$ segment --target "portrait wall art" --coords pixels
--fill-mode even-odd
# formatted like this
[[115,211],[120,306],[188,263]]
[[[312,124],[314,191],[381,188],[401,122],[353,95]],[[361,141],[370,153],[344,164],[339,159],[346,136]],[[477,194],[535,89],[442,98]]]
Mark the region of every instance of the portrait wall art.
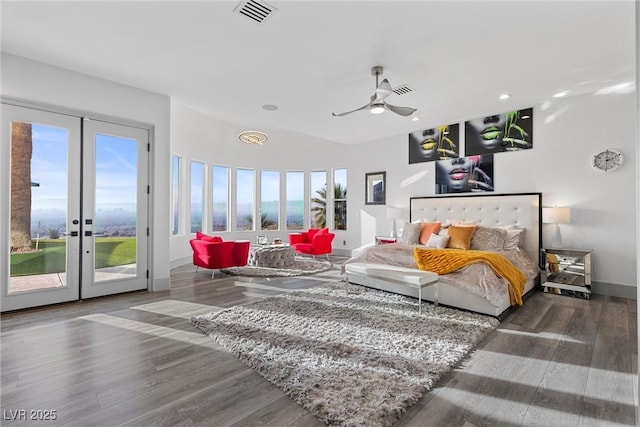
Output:
[[409,164],[455,158],[460,157],[460,137],[459,124],[437,126],[433,128],[416,131],[409,134]]
[[479,155],[437,161],[435,165],[436,175],[436,194],[460,193],[475,192],[489,192],[494,191],[494,185],[493,154]]
[[465,156],[480,155],[529,149],[533,148],[533,108],[528,108],[495,115],[490,115],[466,121],[465,126]]

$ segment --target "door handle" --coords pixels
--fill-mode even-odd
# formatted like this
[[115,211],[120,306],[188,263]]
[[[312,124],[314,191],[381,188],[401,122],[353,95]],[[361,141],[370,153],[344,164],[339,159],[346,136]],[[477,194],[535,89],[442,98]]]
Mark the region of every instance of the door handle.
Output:
[[70,235],[73,237],[77,237],[79,234],[79,232],[77,231],[71,231]]
[[91,236],[93,235],[92,231],[85,231],[84,235],[87,236]]

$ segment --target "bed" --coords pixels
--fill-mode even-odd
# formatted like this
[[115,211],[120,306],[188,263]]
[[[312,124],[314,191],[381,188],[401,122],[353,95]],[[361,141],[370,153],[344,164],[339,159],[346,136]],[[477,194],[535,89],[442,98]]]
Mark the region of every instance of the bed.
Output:
[[[410,197],[410,220],[403,228],[402,236],[397,243],[367,246],[346,261],[342,266],[352,262],[393,265],[405,268],[418,268],[414,254],[414,248],[425,248],[424,244],[411,240],[411,230],[419,226],[441,224],[441,228],[437,230],[436,235],[447,235],[446,229],[450,229],[453,236],[462,227],[474,227],[476,231],[473,235],[470,249],[486,250],[502,255],[526,276],[522,290],[523,298],[539,285],[541,237],[541,193],[519,193],[517,194]],[[497,277],[485,263],[474,263],[447,274],[440,274],[438,285],[438,299],[441,304],[502,318],[516,305],[509,291],[509,282],[504,278]],[[418,291],[413,287],[381,280],[366,280],[366,277],[350,274],[348,278],[349,282],[375,288],[418,298]],[[424,290],[422,296],[423,300],[433,301],[433,287]],[[432,241],[440,239],[431,235],[429,244],[433,246]],[[505,241],[498,242],[503,236]]]

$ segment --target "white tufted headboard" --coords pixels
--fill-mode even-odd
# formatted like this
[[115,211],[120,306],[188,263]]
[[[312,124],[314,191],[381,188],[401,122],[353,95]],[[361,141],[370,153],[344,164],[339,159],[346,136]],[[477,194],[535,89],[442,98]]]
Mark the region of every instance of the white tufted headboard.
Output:
[[416,197],[410,198],[410,221],[423,220],[429,222],[439,221],[444,223],[448,220],[475,221],[481,225],[489,227],[515,225],[525,229],[523,248],[534,262],[540,264],[540,251],[542,243],[541,210],[542,193],[519,193],[515,194],[488,195],[484,194],[457,196],[438,196]]

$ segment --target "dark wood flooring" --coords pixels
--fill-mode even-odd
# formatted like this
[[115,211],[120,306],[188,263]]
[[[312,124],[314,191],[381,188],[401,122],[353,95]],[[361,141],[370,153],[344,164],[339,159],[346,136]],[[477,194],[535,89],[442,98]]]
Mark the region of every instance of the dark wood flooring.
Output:
[[[1,317],[1,424],[8,426],[36,425],[97,426],[318,426],[323,425],[274,386],[226,352],[188,323],[190,316],[251,301],[285,291],[313,286],[340,278],[337,258],[334,269],[319,275],[272,279],[241,278],[221,275],[212,281],[209,271],[194,272],[192,265],[172,270],[172,290],[158,293],[139,292],[5,314]],[[397,426],[602,426],[635,425],[635,403],[637,399],[637,358],[636,301],[595,295],[590,301],[537,292],[479,345],[460,367],[451,372],[405,414]],[[36,421],[33,417],[51,416],[55,410],[55,421]]]

